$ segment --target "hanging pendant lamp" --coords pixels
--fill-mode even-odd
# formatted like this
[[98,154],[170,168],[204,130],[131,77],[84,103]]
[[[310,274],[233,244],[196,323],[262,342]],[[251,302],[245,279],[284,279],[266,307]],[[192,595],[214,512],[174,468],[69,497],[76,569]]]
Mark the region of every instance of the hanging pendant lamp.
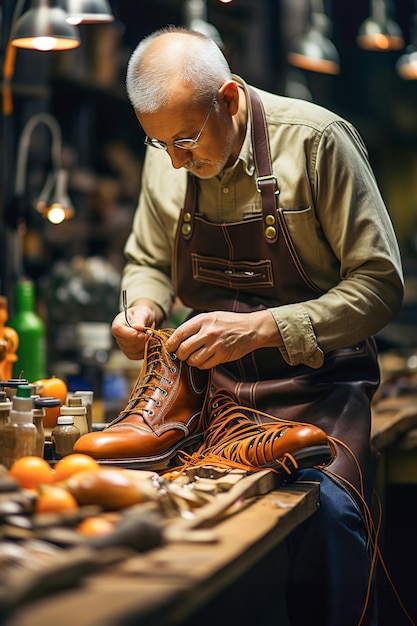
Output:
[[24,198],[27,183],[26,176],[31,139],[36,128],[41,124],[47,127],[51,135],[51,152],[52,168],[47,177],[43,188],[34,203],[36,210],[53,223],[57,224],[66,219],[71,219],[74,215],[74,207],[68,195],[68,172],[62,165],[62,139],[60,127],[55,117],[46,112],[39,112],[29,119],[24,127],[19,140],[17,158],[15,186],[15,198]]
[[63,7],[67,14],[66,21],[70,24],[76,25],[81,24],[100,24],[113,22],[115,18],[111,10],[109,3],[105,0],[63,0]]
[[288,62],[292,65],[299,68],[326,74],[338,74],[340,70],[340,61],[338,52],[335,46],[329,37],[331,30],[331,21],[325,13],[321,0],[312,0],[312,6],[311,23],[306,33],[294,41],[289,50],[287,57]]
[[215,26],[207,21],[207,0],[186,0],[184,6],[184,22],[187,28],[203,34],[214,41],[221,49],[223,46],[223,41],[219,31]]
[[401,29],[397,23],[392,19],[388,15],[386,0],[371,0],[371,15],[360,26],[357,37],[357,42],[360,47],[366,50],[375,51],[381,51],[400,50],[404,45],[404,41]]
[[411,20],[411,31],[410,44],[406,49],[404,54],[397,60],[396,68],[398,75],[405,80],[417,80],[417,0],[415,1],[415,9],[416,11]]
[[80,44],[80,38],[76,28],[72,25],[66,22],[67,13],[61,8],[56,6],[52,8],[50,0],[34,0],[33,7],[27,11],[18,19],[11,35],[10,42],[13,46],[21,48],[34,49],[43,51],[56,50],[66,50],[78,47]]

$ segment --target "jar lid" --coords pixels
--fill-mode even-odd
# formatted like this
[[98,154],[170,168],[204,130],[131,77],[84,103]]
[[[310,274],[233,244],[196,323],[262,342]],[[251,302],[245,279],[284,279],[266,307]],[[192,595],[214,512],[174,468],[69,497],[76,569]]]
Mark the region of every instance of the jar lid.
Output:
[[73,424],[74,422],[73,417],[69,415],[65,415],[65,416],[62,415],[58,417],[57,421],[57,425],[64,425]]
[[30,398],[31,396],[31,392],[32,390],[30,385],[24,385],[22,384],[17,386],[16,395],[17,397],[22,398]]
[[62,405],[60,408],[60,412],[61,416],[79,416],[86,415],[87,409],[85,406],[74,406]]
[[73,395],[76,397],[80,397],[87,402],[91,404],[93,400],[94,396],[94,391],[90,390],[85,390],[83,391],[75,391]]
[[81,397],[79,397],[71,396],[67,398],[67,406],[74,407],[76,407],[83,406],[82,399]]

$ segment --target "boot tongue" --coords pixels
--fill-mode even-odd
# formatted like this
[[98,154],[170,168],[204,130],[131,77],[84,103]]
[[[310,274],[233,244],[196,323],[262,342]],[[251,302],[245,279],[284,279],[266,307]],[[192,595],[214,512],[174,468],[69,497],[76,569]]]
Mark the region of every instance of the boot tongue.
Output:
[[150,397],[154,394],[156,389],[160,386],[160,381],[163,376],[165,368],[169,368],[169,354],[164,345],[164,341],[171,335],[174,329],[163,329],[163,330],[149,334],[148,345],[145,354],[146,359],[144,377],[140,382],[132,401],[132,406],[137,410],[145,407]]
[[141,387],[149,385],[153,377],[157,383],[158,381],[158,375],[164,367],[169,367],[168,362],[168,353],[165,348],[161,339],[158,335],[153,335],[149,340],[147,351],[147,359],[146,370]]

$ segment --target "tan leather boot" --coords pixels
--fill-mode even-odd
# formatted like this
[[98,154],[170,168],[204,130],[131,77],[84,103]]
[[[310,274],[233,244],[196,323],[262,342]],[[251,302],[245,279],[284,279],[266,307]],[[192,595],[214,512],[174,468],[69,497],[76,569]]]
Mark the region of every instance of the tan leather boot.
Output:
[[87,454],[104,464],[127,464],[139,467],[153,467],[166,465],[180,447],[184,449],[202,440],[203,436],[203,413],[210,386],[211,370],[199,370],[177,359],[176,355],[169,353],[165,347],[165,342],[174,329],[150,330],[149,328],[143,363],[138,379],[125,409],[103,431],[88,433],[79,438],[74,447],[73,452]]
[[[230,390],[220,389],[211,397],[208,409],[209,417],[203,445],[185,461],[188,466],[218,464],[236,468],[242,468],[252,471],[269,468],[280,474],[293,474],[297,469],[327,465],[334,459],[336,452],[335,444],[329,439],[324,431],[315,425],[278,419],[274,417],[240,405],[237,397]],[[261,423],[261,419],[268,419],[268,423]]]

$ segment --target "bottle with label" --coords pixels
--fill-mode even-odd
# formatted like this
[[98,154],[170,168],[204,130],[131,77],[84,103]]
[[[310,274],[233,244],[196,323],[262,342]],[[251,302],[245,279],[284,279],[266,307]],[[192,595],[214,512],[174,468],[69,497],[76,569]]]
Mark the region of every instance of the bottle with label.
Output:
[[60,416],[66,416],[70,415],[72,417],[74,424],[78,428],[80,432],[80,437],[88,432],[87,413],[87,407],[84,405],[82,396],[68,396],[66,404],[62,405],[60,408]]
[[33,400],[31,396],[31,387],[28,385],[19,385],[16,390],[16,394],[12,399],[12,407],[9,413],[9,420],[3,430],[3,465],[7,468],[11,467],[14,461],[24,456],[31,456],[36,455],[37,431],[33,421]]
[[45,409],[41,408],[33,408],[33,420],[37,433],[36,456],[44,457],[45,437],[43,424],[43,420],[45,416]]
[[12,406],[12,402],[8,398],[5,391],[1,390],[0,393],[0,464],[4,463],[3,462],[3,454],[4,442],[3,431],[6,424],[8,423],[10,410]]
[[17,353],[18,360],[13,365],[13,376],[18,377],[23,370],[26,379],[32,382],[46,377],[46,335],[44,322],[36,312],[35,307],[35,293],[33,280],[27,279],[21,279],[16,283],[15,313],[9,321],[9,326],[15,329],[19,338],[19,343]]
[[[60,400],[53,397],[42,397],[36,394],[32,394],[33,406],[33,421],[37,430],[37,448],[36,455],[46,458],[45,450],[46,438],[44,423],[46,415],[46,411],[48,408],[57,407],[60,405]],[[33,391],[34,386],[36,390],[36,385],[31,385]]]
[[73,416],[69,415],[60,415],[57,420],[57,425],[53,428],[51,436],[54,454],[54,458],[58,460],[72,453],[73,451],[73,446],[80,436],[80,431],[76,425],[75,427]]
[[86,415],[87,427],[89,433],[93,430],[92,425],[92,410],[93,406],[94,390],[85,390],[83,391],[74,391],[73,397],[82,397],[82,404],[86,409]]

